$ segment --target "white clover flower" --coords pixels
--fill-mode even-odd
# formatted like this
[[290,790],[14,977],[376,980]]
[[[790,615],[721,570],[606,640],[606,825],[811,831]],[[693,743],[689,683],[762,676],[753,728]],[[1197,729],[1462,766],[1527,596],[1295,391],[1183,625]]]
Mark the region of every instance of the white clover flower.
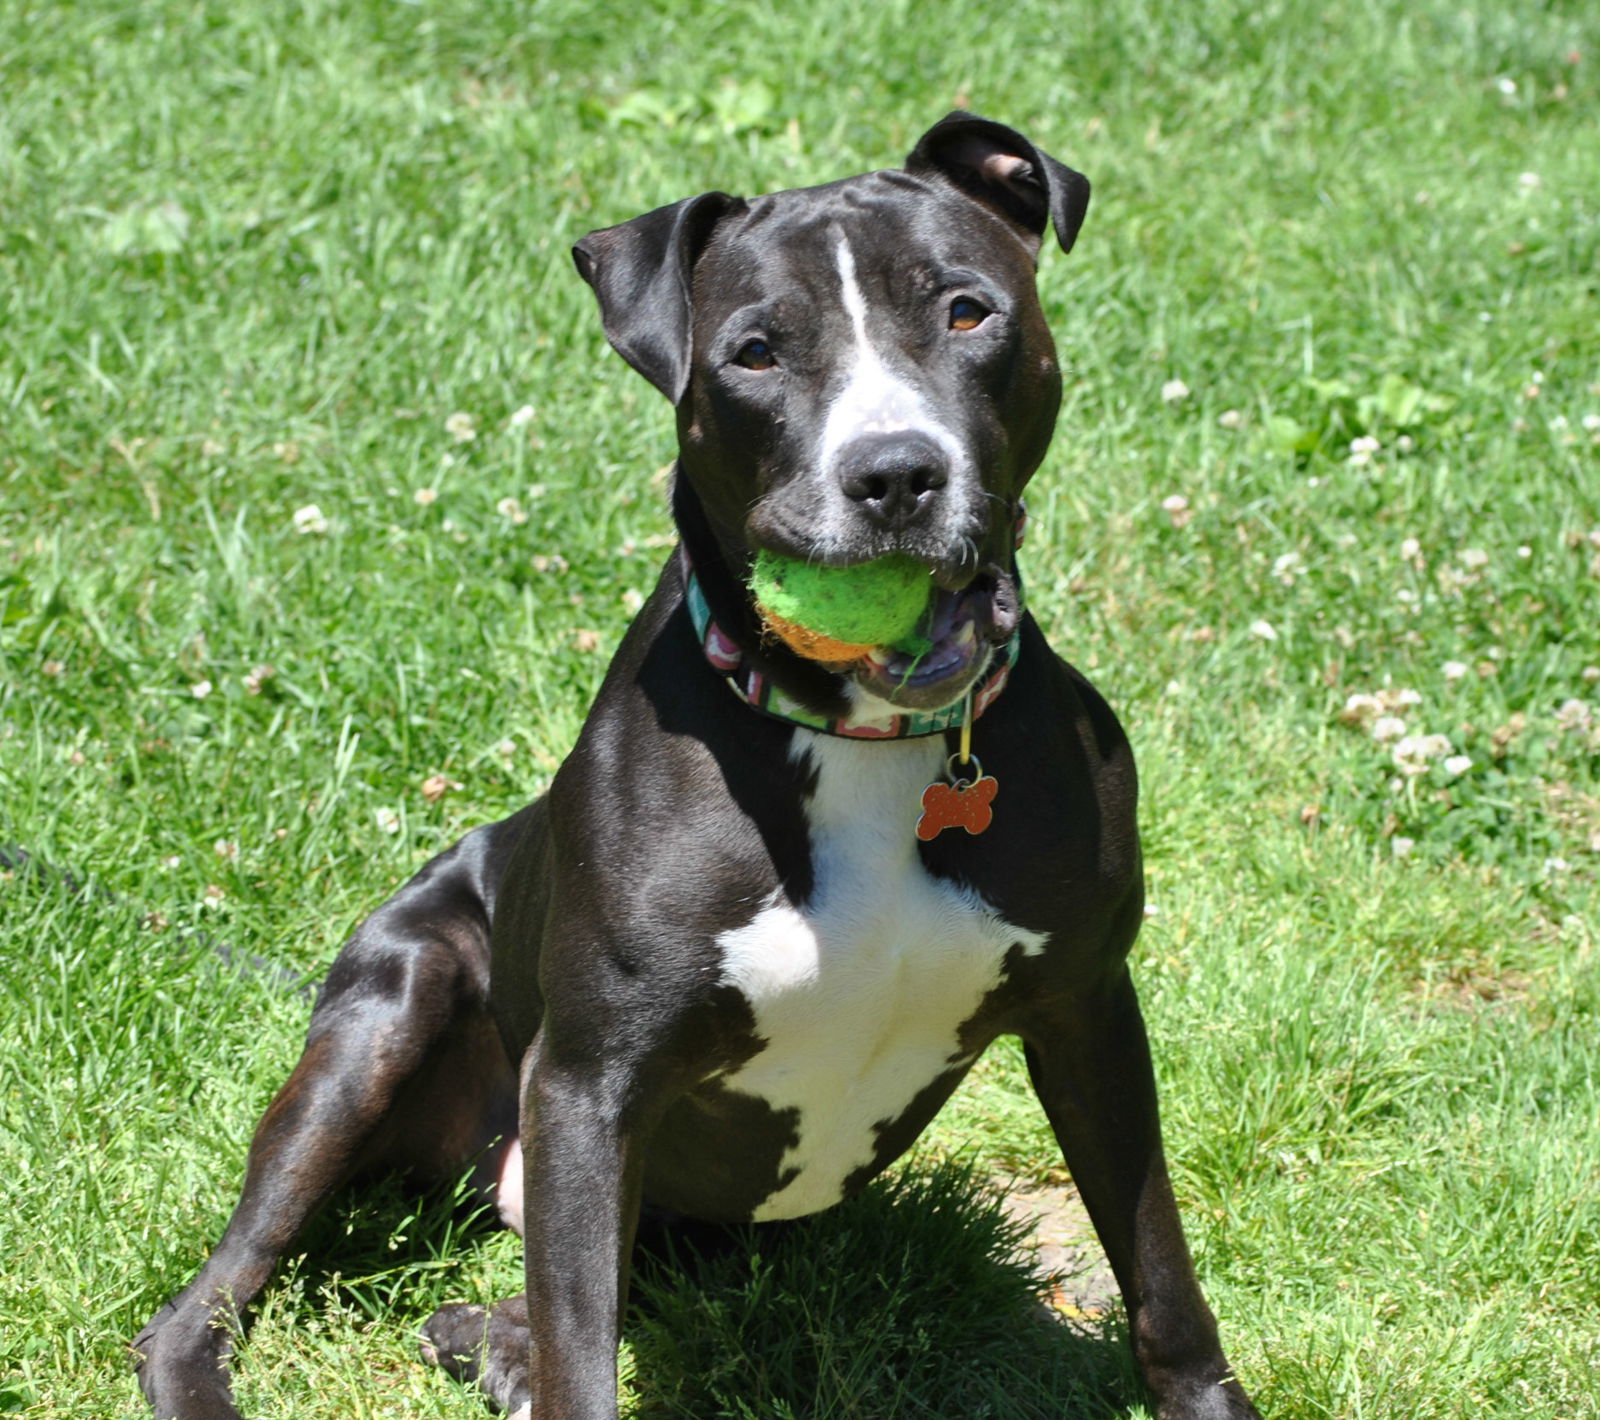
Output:
[[1218,423],[1223,429],[1236,430],[1243,427],[1245,420],[1243,413],[1237,409],[1230,409],[1225,411],[1218,416]]
[[438,495],[435,489],[426,487],[416,489],[412,498],[418,506],[429,506],[437,500]]
[[1584,667],[1580,674],[1583,681],[1590,684],[1600,682],[1600,666],[1589,665]]
[[1472,768],[1473,762],[1470,756],[1463,754],[1457,754],[1445,758],[1442,763],[1445,770],[1453,778],[1458,777]]
[[1278,640],[1278,634],[1275,628],[1267,621],[1263,619],[1258,619],[1249,624],[1248,633],[1254,638],[1274,642]]
[[275,677],[277,673],[276,668],[268,662],[257,665],[242,678],[242,683],[247,692],[252,695],[259,695],[265,683]]
[[1400,543],[1400,557],[1408,562],[1413,560],[1420,555],[1421,547],[1419,540],[1414,537],[1407,537]]
[[1398,451],[1404,454],[1408,454],[1414,451],[1415,447],[1415,441],[1411,435],[1401,434],[1396,441],[1396,447]]
[[1180,379],[1175,378],[1165,382],[1161,387],[1160,396],[1165,403],[1176,403],[1188,398],[1190,394],[1190,388]]
[[1381,713],[1383,709],[1382,703],[1377,696],[1366,693],[1352,693],[1347,698],[1344,706],[1338,714],[1339,720],[1344,723],[1364,727],[1370,725]]
[[1405,735],[1406,729],[1404,720],[1397,716],[1383,715],[1375,719],[1371,726],[1371,737],[1380,744],[1399,740]]
[[517,525],[525,524],[528,520],[528,515],[517,498],[508,496],[499,500],[496,505],[496,509],[499,514]]
[[1495,79],[1495,86],[1502,95],[1509,97],[1514,96],[1517,92],[1517,82],[1508,76],[1500,76]]
[[1467,675],[1469,668],[1466,663],[1458,660],[1447,660],[1442,667],[1442,672],[1447,683],[1454,683]]
[[1406,734],[1395,741],[1394,747],[1389,753],[1389,758],[1395,761],[1395,769],[1409,777],[1427,770],[1427,756],[1422,753],[1421,736]]
[[464,411],[456,411],[448,416],[444,422],[445,429],[457,443],[464,443],[476,439],[477,431],[474,416]]
[[1539,174],[1531,171],[1524,171],[1518,175],[1517,181],[1520,190],[1524,193],[1530,193],[1538,189],[1542,184],[1542,180]]
[[1556,714],[1557,728],[1563,732],[1587,734],[1593,726],[1594,720],[1592,710],[1586,702],[1575,698],[1570,698],[1562,703]]
[[1431,760],[1448,753],[1452,747],[1447,738],[1441,735],[1406,735],[1394,743],[1391,754],[1394,763],[1404,775],[1414,776],[1425,772]]
[[1403,859],[1412,855],[1416,845],[1414,839],[1403,835],[1396,835],[1391,840],[1391,853],[1394,858]]
[[1370,463],[1374,454],[1381,449],[1381,442],[1372,436],[1362,435],[1352,440],[1349,446],[1348,464],[1352,466],[1363,466]]
[[1408,707],[1422,704],[1422,695],[1413,688],[1401,688],[1386,692],[1387,703],[1396,707]]
[[1490,560],[1489,554],[1481,549],[1469,548],[1461,551],[1458,558],[1462,565],[1470,570],[1479,570],[1488,564]]
[[1166,512],[1173,527],[1181,529],[1192,519],[1193,513],[1188,498],[1179,492],[1164,497],[1161,504],[1162,509]]
[[1600,432],[1600,414],[1590,414],[1583,417],[1581,421],[1583,429],[1592,433]]
[[322,534],[328,531],[329,524],[317,504],[308,504],[295,510],[292,515],[292,524],[296,533],[303,535],[312,534]]
[[197,699],[203,699],[209,696],[213,689],[212,683],[207,679],[202,679],[190,685],[190,694]]
[[511,414],[508,421],[510,428],[524,428],[535,418],[535,411],[532,405],[524,404]]
[[380,830],[386,834],[393,835],[400,831],[401,823],[399,815],[394,809],[387,807],[380,807],[374,810],[375,823]]

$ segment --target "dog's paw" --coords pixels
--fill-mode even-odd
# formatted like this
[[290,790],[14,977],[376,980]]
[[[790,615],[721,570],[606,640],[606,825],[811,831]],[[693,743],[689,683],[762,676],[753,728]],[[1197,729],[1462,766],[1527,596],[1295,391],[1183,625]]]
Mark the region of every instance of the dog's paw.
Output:
[[1222,1382],[1186,1387],[1163,1398],[1157,1407],[1157,1420],[1262,1420],[1260,1414],[1237,1381],[1230,1378]]
[[169,1302],[141,1329],[129,1348],[138,1385],[159,1420],[242,1420],[232,1398],[228,1361],[232,1354],[232,1334],[218,1318],[198,1308]]
[[458,1303],[440,1307],[424,1326],[419,1344],[422,1357],[427,1363],[441,1366],[457,1376],[462,1375],[462,1366],[483,1347],[489,1315],[484,1307]]
[[529,1395],[530,1341],[525,1297],[517,1296],[489,1308],[463,1303],[449,1304],[439,1309],[424,1326],[419,1348],[424,1359],[477,1388],[491,1403],[511,1413],[511,1420],[528,1420]]

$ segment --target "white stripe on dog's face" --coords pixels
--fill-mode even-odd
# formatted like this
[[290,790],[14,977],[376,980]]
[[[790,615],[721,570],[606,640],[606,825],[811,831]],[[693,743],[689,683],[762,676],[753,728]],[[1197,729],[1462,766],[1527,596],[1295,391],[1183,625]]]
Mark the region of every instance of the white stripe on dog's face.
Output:
[[966,469],[966,451],[954,432],[934,415],[920,391],[889,369],[873,343],[867,327],[867,306],[858,282],[854,258],[847,238],[841,234],[834,248],[843,304],[852,324],[853,347],[842,362],[847,372],[844,382],[827,409],[819,447],[818,468],[831,478],[839,451],[854,439],[867,435],[918,432],[936,441],[949,457],[953,469]]

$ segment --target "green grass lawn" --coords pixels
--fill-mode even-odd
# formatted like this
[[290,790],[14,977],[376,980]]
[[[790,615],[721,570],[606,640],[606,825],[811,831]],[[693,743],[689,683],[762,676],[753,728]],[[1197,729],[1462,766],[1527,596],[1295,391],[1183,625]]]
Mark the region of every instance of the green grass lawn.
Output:
[[[1121,710],[1141,757],[1152,907],[1136,966],[1158,1056],[1169,1150],[1199,1267],[1238,1368],[1268,1417],[1600,1417],[1600,119],[1600,11],[1581,0],[1473,6],[1439,0],[955,4],[321,0],[0,0],[0,838],[84,876],[80,895],[18,875],[0,884],[0,1411],[52,1418],[139,1415],[125,1343],[196,1266],[230,1210],[252,1122],[297,1054],[307,1003],[275,979],[221,972],[189,928],[300,973],[317,973],[355,920],[436,848],[537,793],[572,740],[613,645],[664,555],[671,411],[609,351],[567,250],[587,230],[709,187],[750,193],[898,163],[921,130],[958,102],[1014,125],[1095,181],[1095,202],[1074,255],[1046,252],[1041,282],[1069,378],[1056,446],[1032,489],[1025,566],[1041,623]],[[1059,1164],[1013,1051],[987,1058],[909,1171],[854,1205],[705,1265],[651,1272],[622,1357],[636,1416],[1143,1416],[1117,1318],[1044,1327],[984,1178],[1046,1178]],[[519,1287],[515,1245],[391,1189],[335,1212],[269,1295],[238,1369],[252,1416],[471,1415],[475,1401],[415,1359],[415,1331],[437,1303]]]

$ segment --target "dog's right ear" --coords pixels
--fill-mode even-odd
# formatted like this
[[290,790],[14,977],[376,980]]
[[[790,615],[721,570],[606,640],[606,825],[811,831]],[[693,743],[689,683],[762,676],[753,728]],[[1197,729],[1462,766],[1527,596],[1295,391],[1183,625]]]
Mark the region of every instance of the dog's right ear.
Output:
[[616,351],[676,405],[687,389],[690,361],[693,267],[719,221],[744,201],[721,192],[711,192],[666,206],[613,227],[590,232],[572,250],[578,271],[596,292],[606,336]]

